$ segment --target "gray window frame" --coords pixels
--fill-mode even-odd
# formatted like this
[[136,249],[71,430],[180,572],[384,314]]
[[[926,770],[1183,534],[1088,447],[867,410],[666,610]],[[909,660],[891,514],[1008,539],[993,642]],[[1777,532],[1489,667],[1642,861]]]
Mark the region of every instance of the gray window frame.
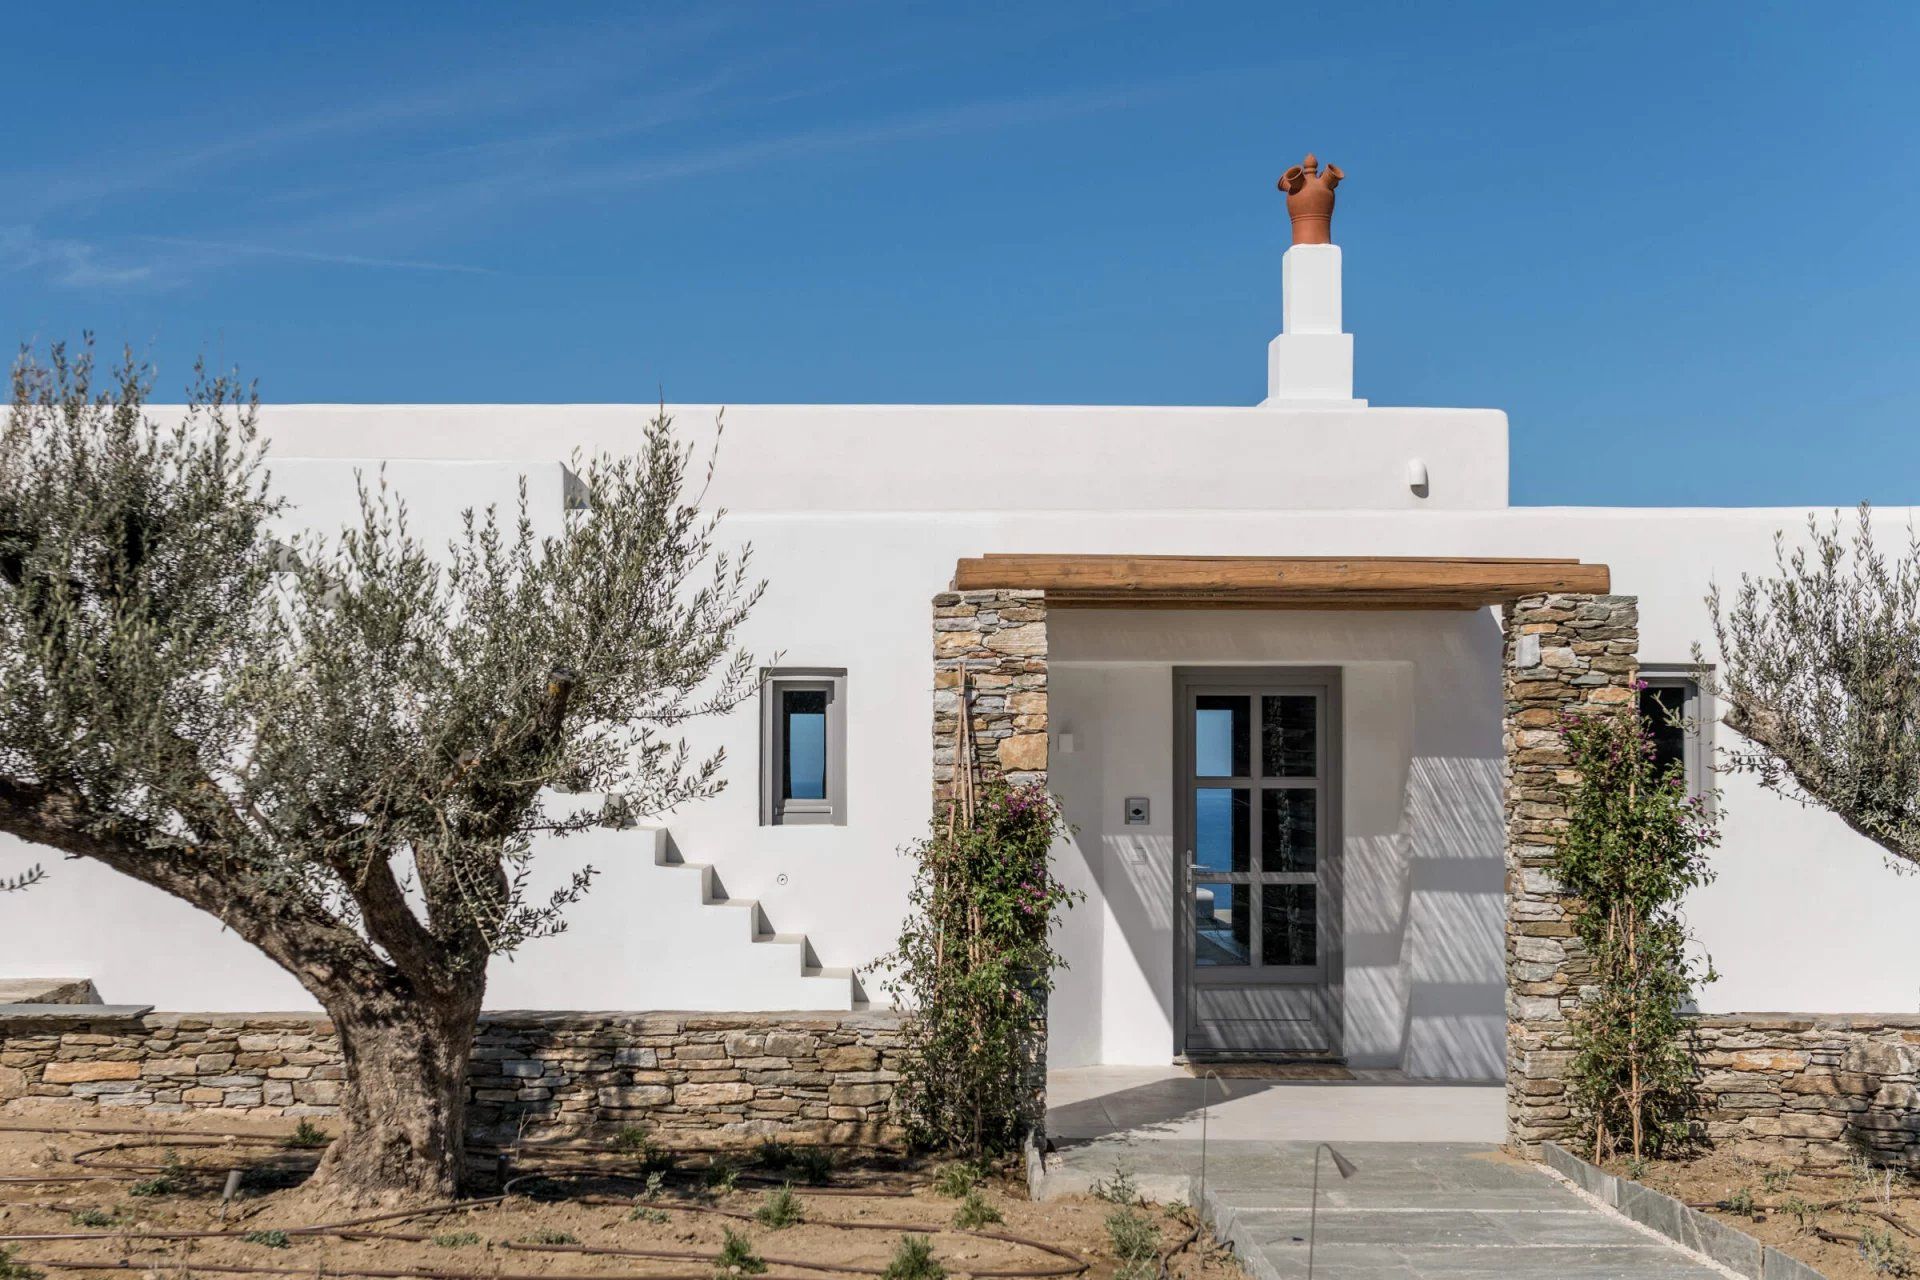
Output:
[[1638,676],[1650,688],[1677,688],[1684,692],[1682,716],[1685,722],[1683,744],[1683,764],[1688,794],[1695,797],[1704,797],[1710,809],[1714,806],[1712,783],[1714,705],[1711,691],[1701,682],[1701,669],[1692,664],[1674,664],[1642,663]]
[[[825,668],[785,668],[762,670],[760,688],[761,825],[846,825],[846,670]],[[818,800],[789,800],[781,798],[781,780],[786,769],[780,719],[783,696],[786,691],[824,691],[827,696],[826,731],[826,798]]]

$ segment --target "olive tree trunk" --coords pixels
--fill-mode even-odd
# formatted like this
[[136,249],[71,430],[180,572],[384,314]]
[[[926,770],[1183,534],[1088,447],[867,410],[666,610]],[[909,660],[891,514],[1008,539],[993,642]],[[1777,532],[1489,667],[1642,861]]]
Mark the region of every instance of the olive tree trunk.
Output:
[[325,1152],[312,1185],[361,1201],[371,1196],[396,1200],[448,1199],[460,1194],[465,1175],[464,1142],[468,1068],[484,989],[484,973],[477,981],[456,981],[443,989],[397,990],[324,1002],[338,1032],[345,1069],[339,1113],[343,1131]]

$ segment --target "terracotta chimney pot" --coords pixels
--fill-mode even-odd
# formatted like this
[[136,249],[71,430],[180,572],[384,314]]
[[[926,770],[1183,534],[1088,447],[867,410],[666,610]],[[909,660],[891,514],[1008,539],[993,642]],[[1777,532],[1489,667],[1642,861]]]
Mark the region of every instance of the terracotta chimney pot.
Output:
[[1322,171],[1316,156],[1309,152],[1302,164],[1287,169],[1278,182],[1278,189],[1286,193],[1294,245],[1331,243],[1331,219],[1335,205],[1335,189],[1345,175],[1339,167],[1330,164]]

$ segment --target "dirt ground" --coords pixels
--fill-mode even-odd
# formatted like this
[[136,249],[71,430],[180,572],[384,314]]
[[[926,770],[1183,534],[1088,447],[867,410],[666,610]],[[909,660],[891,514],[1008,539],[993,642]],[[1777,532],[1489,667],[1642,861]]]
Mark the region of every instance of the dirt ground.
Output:
[[1711,1153],[1692,1160],[1659,1160],[1631,1169],[1625,1161],[1609,1162],[1607,1170],[1676,1197],[1815,1267],[1832,1280],[1882,1280],[1886,1277],[1920,1276],[1920,1182],[1901,1174],[1859,1166],[1849,1170],[1815,1172],[1753,1162],[1722,1153]]
[[[781,1151],[683,1152],[649,1189],[640,1154],[528,1142],[510,1156],[508,1195],[495,1200],[498,1157],[484,1153],[474,1202],[418,1215],[340,1226],[371,1214],[321,1202],[298,1184],[319,1153],[286,1145],[294,1122],[209,1112],[178,1116],[121,1115],[29,1100],[0,1106],[0,1251],[11,1250],[12,1264],[50,1277],[113,1268],[160,1276],[292,1273],[406,1277],[630,1277],[647,1280],[762,1274],[765,1280],[815,1280],[835,1274],[881,1275],[906,1235],[926,1237],[948,1276],[1071,1276],[1152,1280],[1158,1265],[1124,1267],[1107,1224],[1117,1205],[1091,1197],[1032,1204],[1019,1180],[997,1175],[977,1188],[1002,1221],[963,1231],[953,1224],[961,1202],[934,1189],[941,1165],[841,1154],[829,1173],[780,1163]],[[1134,1211],[1155,1228],[1167,1275],[1187,1280],[1241,1280],[1238,1264],[1199,1233],[1184,1206],[1142,1205]],[[753,1219],[783,1184],[797,1197],[801,1221],[778,1228]],[[722,1267],[720,1255],[731,1230],[765,1266]],[[240,1189],[223,1211],[221,1192],[231,1170],[242,1170]],[[0,1279],[18,1277],[0,1259]]]

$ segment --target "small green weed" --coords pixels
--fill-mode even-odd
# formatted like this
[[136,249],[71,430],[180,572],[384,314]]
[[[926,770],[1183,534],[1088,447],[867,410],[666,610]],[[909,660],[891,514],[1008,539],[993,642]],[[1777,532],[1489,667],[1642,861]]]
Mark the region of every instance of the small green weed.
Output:
[[163,1169],[157,1175],[135,1182],[129,1189],[129,1194],[138,1197],[154,1197],[176,1194],[183,1189],[184,1183],[179,1166],[178,1154],[169,1152],[163,1162]]
[[643,1194],[646,1199],[657,1199],[664,1192],[665,1182],[665,1173],[660,1170],[654,1170],[647,1173],[645,1181]]
[[1148,1218],[1130,1207],[1119,1209],[1108,1215],[1105,1224],[1114,1253],[1124,1265],[1154,1259],[1160,1244],[1159,1230]]
[[302,1119],[293,1134],[287,1139],[288,1145],[298,1148],[314,1149],[326,1147],[331,1141],[329,1135],[306,1119]]
[[703,1183],[708,1190],[716,1194],[730,1193],[735,1189],[739,1172],[734,1165],[725,1161],[716,1161],[707,1167],[703,1175]]
[[944,1280],[946,1274],[945,1268],[934,1255],[931,1240],[927,1236],[903,1236],[882,1275],[882,1280]]
[[678,1156],[670,1149],[653,1140],[643,1126],[628,1125],[621,1128],[615,1135],[610,1145],[618,1152],[638,1156],[643,1170],[649,1173],[664,1173],[671,1170],[677,1162]]
[[1785,1189],[1790,1183],[1793,1171],[1785,1169],[1770,1169],[1763,1172],[1762,1177],[1762,1188],[1769,1193],[1776,1193]]
[[483,1238],[479,1233],[471,1231],[461,1231],[438,1234],[430,1237],[430,1243],[437,1247],[446,1248],[457,1248],[474,1246],[483,1243]]
[[1794,1218],[1797,1230],[1803,1233],[1809,1230],[1816,1212],[1814,1206],[1797,1194],[1787,1197],[1779,1206],[1779,1210]]
[[1644,1181],[1649,1168],[1648,1162],[1643,1157],[1630,1156],[1625,1161],[1625,1171],[1630,1179],[1636,1181]]
[[756,1153],[755,1161],[761,1168],[772,1171],[798,1174],[806,1182],[817,1185],[826,1181],[834,1166],[834,1155],[829,1149],[816,1146],[797,1147],[781,1141],[769,1139],[763,1142]]
[[71,1214],[71,1224],[76,1227],[97,1229],[114,1227],[118,1220],[114,1214],[95,1209],[79,1210]]
[[1112,1179],[1095,1180],[1090,1189],[1092,1194],[1097,1198],[1116,1205],[1129,1206],[1141,1202],[1139,1189],[1129,1170],[1117,1162]]
[[791,1167],[809,1185],[820,1185],[828,1182],[836,1163],[834,1152],[824,1147],[810,1146],[797,1149]]
[[1756,1200],[1751,1188],[1741,1187],[1720,1202],[1720,1207],[1726,1211],[1751,1217],[1756,1213]]
[[958,1229],[969,1230],[1004,1221],[1001,1213],[975,1188],[968,1191],[962,1200],[955,1215],[954,1224]]
[[670,1215],[661,1210],[641,1205],[633,1208],[628,1215],[628,1220],[656,1225],[664,1225],[671,1221]]
[[942,1166],[933,1179],[933,1191],[942,1196],[955,1199],[964,1198],[981,1180],[981,1171],[973,1162],[959,1161]]
[[767,1264],[753,1248],[747,1238],[730,1228],[723,1228],[723,1246],[716,1260],[715,1280],[728,1280],[732,1277],[761,1274],[767,1271]]
[[248,1232],[242,1238],[245,1243],[276,1249],[289,1248],[290,1240],[288,1233],[282,1230],[273,1229]]
[[754,1215],[756,1221],[765,1226],[776,1229],[782,1229],[800,1222],[803,1216],[801,1204],[788,1185],[768,1192],[765,1199]]
[[608,1144],[617,1153],[639,1156],[643,1171],[664,1173],[672,1169],[678,1158],[670,1149],[653,1140],[645,1126],[627,1125],[618,1129]]
[[550,1228],[542,1228],[526,1238],[528,1242],[543,1245],[555,1246],[560,1245],[570,1245],[579,1243],[576,1237],[566,1231]]
[[0,1280],[39,1280],[41,1273],[15,1260],[14,1250],[0,1245]]
[[1864,1230],[1858,1248],[1861,1259],[1873,1274],[1895,1277],[1911,1277],[1914,1273],[1914,1262],[1911,1250],[1888,1229],[1880,1231]]

